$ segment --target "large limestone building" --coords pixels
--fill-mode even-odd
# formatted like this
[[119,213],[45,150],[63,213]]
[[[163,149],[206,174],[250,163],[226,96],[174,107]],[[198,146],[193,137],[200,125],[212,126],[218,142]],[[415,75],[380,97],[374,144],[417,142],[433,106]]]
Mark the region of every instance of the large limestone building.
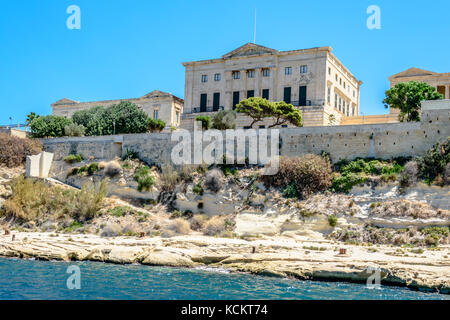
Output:
[[[304,126],[319,126],[344,123],[344,119],[359,116],[360,87],[362,83],[335,57],[330,47],[322,47],[307,49],[287,51],[280,51],[252,43],[248,43],[216,59],[187,62],[183,63],[186,69],[183,124],[191,122],[200,114],[209,114],[222,109],[233,109],[238,102],[249,97],[262,97],[272,101],[285,101],[292,104],[302,110]],[[244,127],[251,121],[245,117],[238,117],[238,126]]]
[[[450,73],[439,73],[422,69],[416,68],[411,68],[396,74],[389,77],[390,85],[392,87],[399,83],[411,81],[424,82],[436,88],[436,90],[444,96],[444,99],[450,99]],[[400,110],[396,109],[391,109],[390,112],[392,114],[398,114]]]
[[139,98],[113,100],[86,102],[79,102],[64,98],[52,104],[52,114],[61,116],[70,117],[77,111],[88,109],[97,106],[103,106],[105,107],[125,101],[129,101],[136,104],[139,107],[151,117],[155,119],[161,119],[166,123],[166,127],[179,126],[181,122],[181,116],[183,112],[183,99],[177,97],[169,93],[156,90]]

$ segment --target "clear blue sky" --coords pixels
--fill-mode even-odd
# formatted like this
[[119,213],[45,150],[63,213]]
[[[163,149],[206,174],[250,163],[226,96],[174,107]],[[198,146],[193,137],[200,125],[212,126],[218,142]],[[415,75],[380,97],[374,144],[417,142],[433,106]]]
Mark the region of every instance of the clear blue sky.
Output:
[[[171,92],[182,98],[184,94],[184,69],[180,62],[217,57],[253,40],[254,8],[258,9],[256,43],[280,50],[289,50],[331,45],[337,56],[363,84],[361,91],[361,112],[368,114],[386,113],[381,101],[388,86],[388,76],[413,66],[440,72],[450,72],[450,19],[450,0],[421,1],[411,0],[373,0],[259,1],[211,0],[200,1],[100,0],[26,0],[2,0],[0,6],[0,124],[9,124],[11,116],[13,123],[24,122],[26,114],[32,111],[42,115],[51,113],[50,104],[64,97],[82,101],[139,97],[155,89]],[[381,8],[382,30],[368,30],[366,9],[373,3]],[[81,8],[81,30],[70,30],[66,28],[67,7],[74,4]]]

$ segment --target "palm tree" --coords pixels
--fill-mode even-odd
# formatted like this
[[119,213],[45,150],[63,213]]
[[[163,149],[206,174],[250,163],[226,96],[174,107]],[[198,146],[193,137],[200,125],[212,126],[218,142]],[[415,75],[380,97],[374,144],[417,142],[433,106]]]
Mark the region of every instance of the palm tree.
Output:
[[37,114],[35,112],[31,112],[31,113],[27,115],[26,121],[27,125],[30,125],[31,123],[34,119],[39,117],[39,115],[35,115]]

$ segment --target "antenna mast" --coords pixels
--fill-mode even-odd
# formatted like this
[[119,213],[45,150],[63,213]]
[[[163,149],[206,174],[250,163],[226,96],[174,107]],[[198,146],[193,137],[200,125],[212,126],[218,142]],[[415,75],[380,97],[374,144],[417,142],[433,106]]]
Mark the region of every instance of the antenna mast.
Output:
[[254,23],[254,32],[253,43],[256,44],[256,8],[255,8]]

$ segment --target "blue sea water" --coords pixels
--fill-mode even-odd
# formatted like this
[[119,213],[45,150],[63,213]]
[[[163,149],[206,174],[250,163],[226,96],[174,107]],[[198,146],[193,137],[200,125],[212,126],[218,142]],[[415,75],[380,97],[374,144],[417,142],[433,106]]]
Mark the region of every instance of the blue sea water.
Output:
[[[93,262],[60,262],[27,260],[0,258],[0,299],[44,299],[48,300],[57,299],[163,299],[167,300],[180,299],[335,299],[403,299],[407,300],[444,299],[450,299],[449,295],[419,292],[403,288],[385,287],[378,289],[368,289],[365,285],[348,283],[305,281],[264,277],[246,274],[227,273],[223,271],[144,266],[140,265],[118,265]],[[79,267],[81,279],[81,288],[69,290],[67,286],[67,280],[72,274],[66,272],[71,264]]]

